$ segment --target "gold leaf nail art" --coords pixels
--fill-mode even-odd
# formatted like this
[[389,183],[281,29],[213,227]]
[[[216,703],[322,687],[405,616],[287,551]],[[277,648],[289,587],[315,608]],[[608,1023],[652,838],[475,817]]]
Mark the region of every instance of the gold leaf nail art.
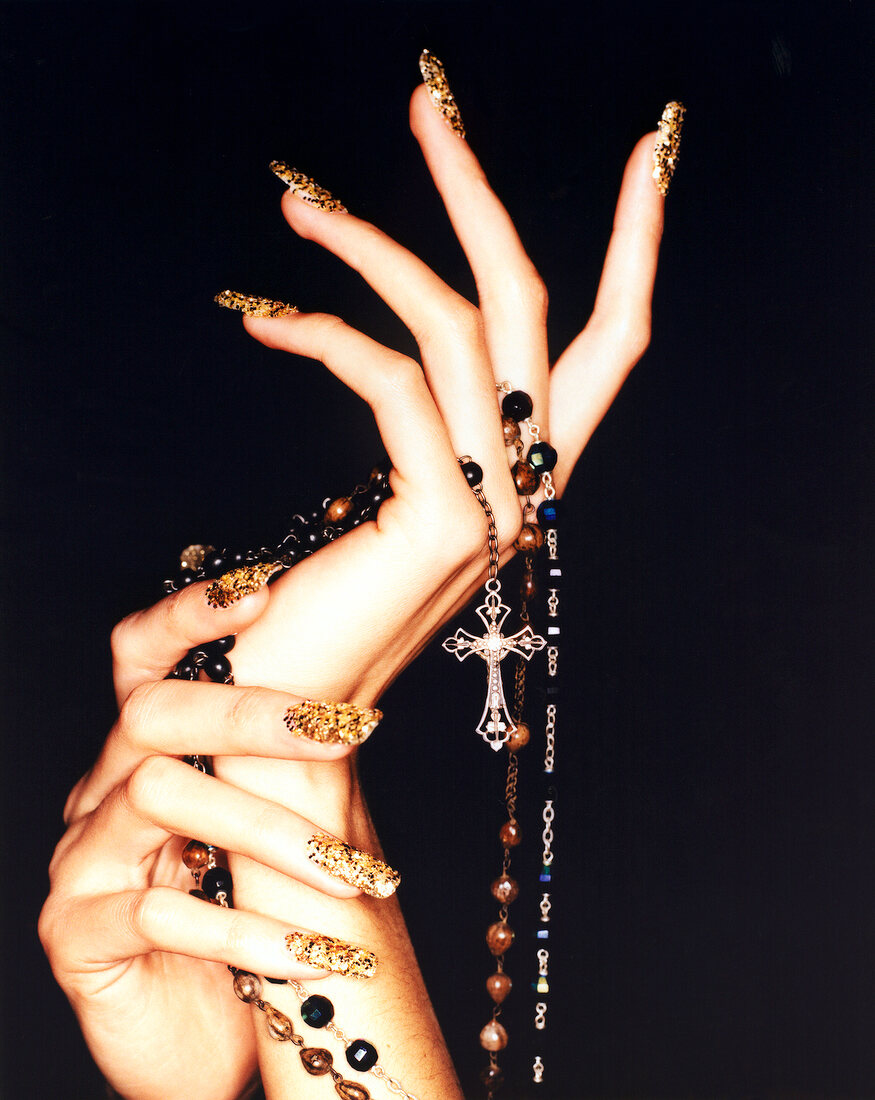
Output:
[[376,971],[377,959],[375,954],[363,948],[355,946],[335,938],[316,933],[292,932],[286,936],[285,941],[288,949],[297,960],[317,968],[352,977],[363,978],[373,977]]
[[303,201],[326,212],[347,212],[347,208],[326,189],[322,187],[309,177],[281,161],[274,160],[270,164],[271,171],[288,186],[290,191]]
[[306,700],[287,709],[284,720],[291,733],[320,743],[358,745],[367,739],[380,722],[383,716],[381,711],[345,703],[328,703]]
[[293,314],[299,312],[295,306],[279,301],[256,296],[246,295],[230,290],[224,290],[214,297],[214,301],[222,307],[238,311],[252,317],[269,318],[276,318]]
[[226,608],[236,603],[244,597],[257,591],[264,586],[268,579],[283,568],[279,563],[265,563],[240,567],[224,574],[210,585],[206,591],[206,600],[211,608]]
[[465,130],[457,104],[448,84],[442,62],[426,49],[422,51],[419,61],[421,75],[436,108],[453,131],[461,138],[465,138]]
[[677,165],[685,107],[680,102],[672,101],[665,106],[658,127],[658,133],[653,153],[653,165],[652,176],[660,193],[664,196],[668,193],[669,185]]
[[308,857],[313,863],[333,876],[373,897],[383,899],[390,897],[400,884],[400,874],[383,861],[369,853],[358,849],[328,834],[321,833],[313,836],[308,843]]

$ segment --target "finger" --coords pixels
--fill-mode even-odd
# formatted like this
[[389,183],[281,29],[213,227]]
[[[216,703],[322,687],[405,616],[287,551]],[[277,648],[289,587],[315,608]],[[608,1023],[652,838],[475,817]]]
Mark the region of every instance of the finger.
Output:
[[255,687],[242,687],[167,679],[142,683],[130,693],[94,767],[73,790],[64,812],[67,824],[90,812],[146,758],[153,755],[251,756],[277,759],[330,761],[340,759],[368,737],[380,720],[380,712],[341,704],[301,708],[301,696]]
[[627,163],[616,210],[614,224],[592,317],[582,332],[565,351],[553,369],[550,384],[552,441],[560,457],[553,477],[561,490],[580,455],[629,373],[645,351],[649,341],[652,296],[663,225],[664,201],[652,179],[652,156],[655,134],[648,134],[638,142]]
[[547,294],[545,286],[526,253],[510,217],[491,187],[469,144],[458,137],[435,110],[425,85],[416,89],[410,103],[410,124],[474,275],[485,326],[486,344],[497,382],[508,379],[514,388],[527,391],[534,401],[533,417],[547,439],[548,353],[546,331]]
[[166,597],[151,607],[129,615],[114,628],[111,640],[114,680],[117,698],[120,705],[134,687],[143,682],[162,679],[192,647],[241,631],[261,615],[268,603],[268,593],[264,586],[226,607],[212,607],[206,598],[212,582],[194,583]]
[[146,876],[156,854],[174,837],[207,837],[213,846],[246,856],[331,897],[355,898],[361,891],[339,877],[342,867],[335,868],[338,874],[329,873],[311,853],[310,839],[324,832],[318,825],[282,806],[217,780],[173,758],[150,756],[82,822],[73,839],[67,845],[61,873],[75,878],[77,893],[105,893],[109,889],[141,889],[151,884]]

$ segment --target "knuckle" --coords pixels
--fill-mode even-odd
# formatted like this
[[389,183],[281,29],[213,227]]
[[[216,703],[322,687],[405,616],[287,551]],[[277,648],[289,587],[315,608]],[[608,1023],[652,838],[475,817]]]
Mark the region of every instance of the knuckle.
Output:
[[160,889],[147,889],[134,894],[124,896],[120,901],[120,909],[118,917],[123,927],[127,927],[137,935],[152,943],[160,943],[164,941],[164,934],[172,919],[164,892]]
[[122,790],[122,798],[129,808],[139,816],[149,818],[162,801],[161,795],[166,785],[172,765],[168,759],[158,756],[150,756],[139,763],[124,783]]
[[134,624],[138,616],[136,612],[116,624],[111,633],[110,640],[111,655],[115,664],[126,664],[135,652],[136,645],[133,636],[135,632]]
[[156,697],[160,694],[164,681],[146,682],[135,687],[122,704],[116,726],[119,736],[130,743],[137,744],[143,739],[143,733],[153,722],[158,701]]
[[393,354],[383,370],[382,377],[384,387],[390,396],[408,392],[421,382],[422,372],[420,366],[413,359],[401,354]]
[[447,304],[432,315],[421,330],[415,334],[424,354],[436,355],[440,353],[445,353],[447,348],[464,350],[485,345],[483,317],[478,307],[457,296],[452,304]]
[[237,959],[245,957],[251,945],[251,937],[249,933],[249,922],[244,915],[234,910],[227,910],[235,914],[229,918],[224,937],[225,958],[230,959]]
[[260,720],[263,716],[263,690],[253,686],[234,688],[233,697],[227,713],[228,726],[232,734],[245,741],[253,730],[258,728]]
[[546,285],[532,264],[510,272],[500,289],[499,294],[504,310],[515,315],[529,316],[539,321],[546,321],[549,303],[549,297]]

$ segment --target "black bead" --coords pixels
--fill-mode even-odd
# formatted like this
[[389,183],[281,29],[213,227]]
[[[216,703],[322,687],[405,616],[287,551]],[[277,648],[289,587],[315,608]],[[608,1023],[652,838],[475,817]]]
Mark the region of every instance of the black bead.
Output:
[[527,455],[527,461],[532,468],[541,474],[552,471],[556,464],[558,456],[556,450],[547,442],[540,441],[532,444]]
[[351,1068],[362,1071],[366,1071],[372,1068],[378,1060],[378,1054],[376,1048],[368,1042],[362,1039],[355,1039],[346,1050],[346,1059]]
[[322,546],[324,541],[321,529],[311,528],[306,531],[303,537],[303,545],[307,551],[312,552],[318,549]]
[[305,1023],[314,1028],[321,1028],[330,1023],[334,1015],[334,1006],[328,998],[318,994],[309,996],[301,1005],[301,1016]]
[[234,552],[225,551],[225,556],[226,562],[225,567],[225,571],[237,568],[245,564],[247,560],[247,554],[239,551],[232,551]]
[[206,653],[204,662],[199,666],[208,677],[211,680],[218,683],[225,683],[231,674],[231,665],[228,659],[221,654]]
[[233,649],[236,642],[236,635],[232,634],[222,638],[214,640],[210,645],[213,650],[219,653],[228,653]]
[[545,529],[558,527],[561,510],[561,505],[559,500],[554,498],[545,500],[538,505],[537,512],[537,520],[539,525]]
[[532,415],[533,405],[531,397],[523,391],[516,390],[509,393],[502,399],[502,414],[511,416],[517,421],[523,421]]
[[206,577],[210,579],[216,578],[224,572],[226,559],[224,555],[216,551],[212,551],[205,556],[202,564],[202,568]]
[[215,899],[221,892],[230,897],[233,886],[231,874],[227,869],[217,866],[206,871],[201,879],[200,886],[209,899]]
[[195,572],[188,568],[182,568],[174,579],[175,588],[179,590],[195,582],[197,578]]
[[370,490],[368,495],[371,514],[375,513],[379,507],[391,494],[387,485],[378,484]]
[[192,657],[188,655],[177,664],[175,671],[177,678],[183,680],[194,680],[197,676],[197,668]]
[[468,461],[461,464],[461,469],[469,486],[474,487],[481,484],[483,479],[483,472],[481,467],[474,461]]

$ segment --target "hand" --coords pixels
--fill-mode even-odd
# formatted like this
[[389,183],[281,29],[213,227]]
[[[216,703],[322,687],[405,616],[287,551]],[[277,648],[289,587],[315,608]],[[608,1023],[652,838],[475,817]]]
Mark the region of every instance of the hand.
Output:
[[[355,898],[360,891],[327,874],[307,858],[308,838],[325,828],[342,837],[349,785],[349,747],[317,743],[291,734],[282,719],[300,698],[276,691],[162,679],[193,644],[245,629],[261,616],[270,600],[267,588],[220,612],[208,608],[201,582],[124,621],[115,632],[115,682],[122,710],[93,769],[74,787],[65,810],[66,830],[50,867],[51,891],[40,918],[40,935],[57,979],[71,1000],[94,1058],[109,1081],[127,1097],[160,1100],[181,1096],[218,1100],[237,1097],[255,1068],[255,1039],[246,1006],[231,995],[227,964],[275,976],[317,979],[324,974],[295,961],[285,946],[285,934],[307,923],[283,921],[213,905],[187,895],[194,883],[180,857],[187,838],[199,838],[246,856],[335,899]],[[178,759],[184,754],[229,755],[319,761],[323,772],[317,824],[287,809],[201,773]]]

